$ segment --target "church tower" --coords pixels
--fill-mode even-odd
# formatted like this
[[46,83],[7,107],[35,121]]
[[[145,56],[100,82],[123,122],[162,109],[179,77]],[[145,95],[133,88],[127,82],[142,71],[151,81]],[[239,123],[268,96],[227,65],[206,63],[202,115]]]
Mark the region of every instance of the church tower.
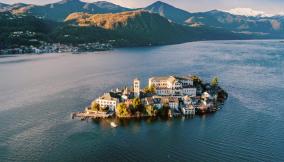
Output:
[[134,97],[140,97],[140,80],[136,78],[136,80],[135,78],[133,82],[134,92]]

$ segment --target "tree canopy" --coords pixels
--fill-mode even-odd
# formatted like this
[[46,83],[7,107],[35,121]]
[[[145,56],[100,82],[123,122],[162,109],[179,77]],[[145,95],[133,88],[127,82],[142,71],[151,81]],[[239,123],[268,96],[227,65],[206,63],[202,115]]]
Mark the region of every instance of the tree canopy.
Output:
[[96,104],[96,101],[93,101],[91,104],[91,110],[96,111],[100,111],[100,106],[97,102]]
[[154,85],[153,84],[148,87],[145,87],[144,90],[145,93],[152,93],[152,94],[156,92],[156,89]]
[[145,109],[140,99],[141,98],[134,98],[133,103],[133,107],[135,110],[140,112],[144,112]]
[[118,104],[116,113],[117,113],[118,116],[129,116],[130,114],[129,108],[128,110],[126,103],[125,105],[125,103],[122,103]]
[[218,86],[219,82],[219,78],[218,77],[214,77],[211,81],[211,86],[215,87]]
[[192,76],[191,77],[192,81],[193,79],[193,84],[196,85],[202,84],[202,81],[198,76],[194,75]]
[[157,111],[155,107],[151,105],[147,105],[145,108],[148,115],[151,116],[156,116],[157,115]]

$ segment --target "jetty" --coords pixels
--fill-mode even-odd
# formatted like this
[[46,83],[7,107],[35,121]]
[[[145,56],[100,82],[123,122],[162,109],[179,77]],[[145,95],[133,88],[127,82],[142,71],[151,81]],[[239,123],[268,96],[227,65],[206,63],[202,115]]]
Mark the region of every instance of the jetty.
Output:
[[74,112],[76,113],[72,113],[71,116],[72,119],[77,118],[81,118],[81,120],[92,119],[105,118],[109,118],[114,116],[114,112],[97,112],[93,113],[81,112]]

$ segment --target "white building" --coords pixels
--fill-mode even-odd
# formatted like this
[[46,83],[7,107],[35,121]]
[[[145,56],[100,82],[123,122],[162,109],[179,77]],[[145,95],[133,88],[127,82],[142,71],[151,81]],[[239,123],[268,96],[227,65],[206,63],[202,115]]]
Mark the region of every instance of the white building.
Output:
[[195,109],[192,105],[188,105],[188,106],[182,108],[181,110],[184,115],[195,115]]
[[139,97],[140,95],[140,80],[136,78],[136,80],[135,78],[133,82],[134,92],[134,97]]
[[114,96],[113,93],[109,92],[111,93],[107,93],[97,99],[96,98],[96,103],[97,103],[101,106],[99,107],[104,107],[104,108],[108,107],[110,111],[115,111],[116,107],[119,102],[119,99]]
[[177,97],[169,97],[168,100],[169,100],[168,103],[169,101],[169,106],[171,109],[175,109],[178,110],[179,106],[179,101]]
[[193,87],[193,80],[188,76],[183,77],[169,76],[164,76],[162,77],[153,77],[149,79],[149,88],[152,84],[153,85],[155,86],[157,95],[166,96],[182,96],[186,95],[194,97],[196,96],[196,88]]

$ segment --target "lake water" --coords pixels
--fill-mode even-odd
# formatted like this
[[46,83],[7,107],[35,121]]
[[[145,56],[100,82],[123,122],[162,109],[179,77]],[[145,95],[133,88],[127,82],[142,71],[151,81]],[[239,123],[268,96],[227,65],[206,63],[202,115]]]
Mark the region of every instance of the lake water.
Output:
[[[68,54],[36,55],[25,55],[14,57],[0,57],[0,161],[162,161],[284,161],[284,44],[277,40],[264,40],[262,41],[221,41],[197,42],[168,46],[145,48],[118,49],[111,51],[76,55]],[[220,76],[221,86],[228,91],[229,97],[223,108],[216,113],[202,116],[197,116],[192,119],[176,119],[165,121],[160,120],[126,121],[120,122],[117,129],[110,128],[109,120],[100,122],[72,120],[69,116],[71,112],[82,111],[92,100],[111,88],[120,87],[131,84],[133,78],[138,77],[143,81],[143,85],[147,85],[147,78],[156,75],[170,75],[172,74],[197,74],[207,81],[216,76]]]

